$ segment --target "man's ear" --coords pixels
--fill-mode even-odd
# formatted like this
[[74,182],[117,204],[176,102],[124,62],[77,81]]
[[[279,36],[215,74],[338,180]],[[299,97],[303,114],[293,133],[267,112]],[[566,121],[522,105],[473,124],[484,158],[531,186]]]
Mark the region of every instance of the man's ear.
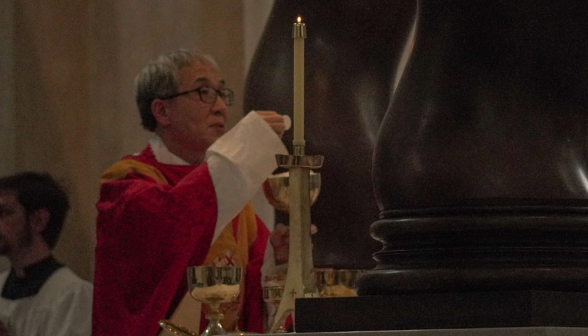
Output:
[[165,101],[161,99],[154,99],[151,104],[151,110],[156,120],[158,125],[160,125],[164,127],[170,124],[170,119],[169,112],[167,108],[167,105]]
[[40,208],[40,209],[34,210],[31,215],[29,215],[30,224],[33,231],[35,232],[39,232],[40,233],[44,231],[47,226],[51,216],[47,208]]

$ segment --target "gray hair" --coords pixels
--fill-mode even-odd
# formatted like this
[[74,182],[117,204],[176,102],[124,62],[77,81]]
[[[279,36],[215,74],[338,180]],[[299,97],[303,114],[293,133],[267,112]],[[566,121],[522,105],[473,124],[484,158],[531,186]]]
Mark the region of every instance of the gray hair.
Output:
[[156,130],[157,122],[152,112],[151,107],[153,100],[163,98],[178,93],[178,83],[179,85],[178,71],[183,68],[199,63],[206,63],[218,70],[218,66],[212,57],[208,55],[189,51],[185,49],[180,49],[161,56],[144,67],[139,73],[135,79],[135,86],[136,102],[141,118],[141,123],[144,128],[152,132]]

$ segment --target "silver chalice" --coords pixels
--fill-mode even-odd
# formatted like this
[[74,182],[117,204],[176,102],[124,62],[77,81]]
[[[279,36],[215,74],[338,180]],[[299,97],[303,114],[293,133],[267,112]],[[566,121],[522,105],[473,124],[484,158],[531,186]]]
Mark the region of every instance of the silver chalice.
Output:
[[[224,267],[194,266],[187,269],[188,290],[191,296],[198,301],[209,304],[210,310],[206,317],[209,321],[208,327],[200,336],[224,335],[229,334],[223,328],[220,322],[224,315],[219,311],[220,304],[231,302],[238,298],[240,290],[240,284],[243,272],[242,268],[238,267]],[[194,318],[200,318],[199,316]]]
[[[270,176],[264,184],[263,189],[265,195],[269,203],[278,210],[288,213],[289,211],[290,201],[289,172]],[[321,177],[320,173],[315,173],[311,171],[309,180],[310,184],[310,199],[311,205],[315,203],[319,195],[321,186]]]

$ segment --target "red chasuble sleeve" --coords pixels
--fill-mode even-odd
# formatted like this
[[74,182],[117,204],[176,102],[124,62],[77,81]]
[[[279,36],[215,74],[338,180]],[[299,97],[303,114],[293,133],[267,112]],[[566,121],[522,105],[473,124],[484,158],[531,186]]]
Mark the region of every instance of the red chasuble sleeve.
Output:
[[201,265],[210,247],[215,228],[217,212],[217,202],[212,181],[206,164],[202,164],[188,174],[174,186],[160,184],[154,178],[131,171],[123,179],[103,183],[101,187],[97,221],[97,236],[93,314],[93,336],[134,336],[155,335],[159,332],[158,320],[169,315],[187,289],[186,280],[186,265]]

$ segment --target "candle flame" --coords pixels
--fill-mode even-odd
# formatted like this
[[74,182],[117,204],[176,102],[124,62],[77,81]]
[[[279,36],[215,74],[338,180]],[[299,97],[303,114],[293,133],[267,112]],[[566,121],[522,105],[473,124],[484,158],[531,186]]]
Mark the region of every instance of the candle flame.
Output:
[[302,20],[300,16],[297,17],[297,22],[300,23],[301,23],[301,19]]

